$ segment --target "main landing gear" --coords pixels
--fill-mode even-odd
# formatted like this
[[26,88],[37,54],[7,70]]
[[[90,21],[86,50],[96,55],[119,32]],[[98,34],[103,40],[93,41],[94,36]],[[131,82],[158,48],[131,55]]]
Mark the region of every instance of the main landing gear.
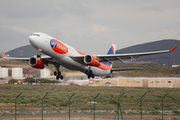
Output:
[[61,81],[63,78],[63,74],[62,76],[60,71],[57,72],[56,70],[54,73],[54,76],[55,74],[57,81],[60,77]]
[[55,77],[56,75],[56,80],[59,80],[60,77],[61,81],[63,79],[63,75],[61,75],[61,72],[59,70],[60,65],[58,64],[54,64],[55,68],[56,66],[57,71],[54,72]]
[[86,70],[85,73],[88,77],[89,80],[92,76],[93,79],[95,77],[92,71],[92,69],[91,71],[89,66],[89,70]]

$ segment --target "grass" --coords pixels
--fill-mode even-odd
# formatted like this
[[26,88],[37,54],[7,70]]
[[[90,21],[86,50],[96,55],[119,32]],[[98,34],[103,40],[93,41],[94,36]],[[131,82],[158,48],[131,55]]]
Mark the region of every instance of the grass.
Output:
[[97,104],[96,105],[96,109],[103,110],[112,110],[116,109],[118,97],[124,92],[126,93],[121,97],[120,102],[123,110],[129,110],[127,109],[136,110],[140,110],[140,99],[143,94],[147,92],[146,96],[143,99],[143,110],[147,111],[151,111],[151,113],[155,114],[157,110],[161,110],[161,105],[162,97],[168,92],[168,96],[164,100],[164,110],[173,110],[176,114],[180,113],[178,110],[180,106],[180,100],[179,102],[180,97],[179,92],[180,94],[180,89],[170,88],[137,88],[115,87],[98,87],[76,86],[64,86],[44,85],[7,85],[0,85],[0,109],[14,109],[14,101],[17,95],[21,92],[23,92],[17,100],[17,103],[20,108],[32,109],[33,108],[41,108],[42,99],[47,92],[50,93],[45,97],[44,102],[44,109],[60,109],[67,110],[69,103],[69,99],[72,94],[75,93],[71,100],[71,108],[75,110],[93,110],[94,104],[90,102],[94,101],[94,97],[100,92],[100,95],[96,99]]
[[117,74],[120,74],[122,76],[137,77],[157,77],[161,76],[166,77],[180,77],[180,67],[174,67],[174,68],[161,65],[157,63],[142,63],[144,64],[139,64],[127,65],[129,64],[120,65],[116,64],[112,66],[115,68],[141,68],[143,71],[138,70],[125,72],[120,72]]

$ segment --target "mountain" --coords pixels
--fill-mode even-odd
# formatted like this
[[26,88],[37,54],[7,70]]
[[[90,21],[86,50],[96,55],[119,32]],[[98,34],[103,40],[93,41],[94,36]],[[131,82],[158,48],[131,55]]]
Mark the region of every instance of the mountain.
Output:
[[121,49],[116,51],[116,54],[118,54],[131,53],[144,52],[157,51],[166,50],[170,49],[176,46],[178,46],[176,50],[175,51],[170,53],[166,53],[154,55],[147,56],[141,57],[135,60],[138,61],[144,61],[149,62],[149,61],[157,63],[157,62],[161,64],[165,64],[167,66],[171,66],[175,64],[178,65],[180,65],[180,40],[169,39],[167,40],[163,40],[152,42],[141,44],[125,48]]
[[25,46],[21,46],[23,47],[16,48],[5,53],[5,54],[10,56],[11,57],[31,57],[37,54],[36,48],[35,50],[31,45],[27,45]]
[[[140,61],[144,61],[149,62],[149,61],[157,63],[158,61],[161,64],[165,64],[166,66],[170,66],[174,64],[179,65],[180,65],[180,40],[169,39],[167,40],[163,40],[152,42],[136,45],[129,47],[121,49],[116,51],[116,54],[132,53],[143,52],[155,51],[166,50],[170,49],[176,46],[178,46],[176,50],[174,52],[161,54],[157,55],[153,55],[144,57],[141,57],[135,60]],[[37,52],[31,45],[28,45],[24,46],[8,51],[6,54],[12,57],[29,57],[33,56],[37,54]],[[22,50],[23,52],[21,52]],[[22,53],[22,55],[20,54]]]

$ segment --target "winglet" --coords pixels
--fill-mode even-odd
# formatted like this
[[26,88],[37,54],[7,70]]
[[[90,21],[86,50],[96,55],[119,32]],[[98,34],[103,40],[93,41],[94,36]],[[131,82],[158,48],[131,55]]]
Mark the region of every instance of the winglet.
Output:
[[170,51],[174,51],[177,47],[176,45],[175,47],[170,50]]

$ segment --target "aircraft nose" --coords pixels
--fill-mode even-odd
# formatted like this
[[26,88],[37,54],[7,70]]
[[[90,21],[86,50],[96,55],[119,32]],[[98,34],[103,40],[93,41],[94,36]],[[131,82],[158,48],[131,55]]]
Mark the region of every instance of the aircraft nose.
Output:
[[41,41],[39,36],[36,36],[39,34],[31,34],[29,37],[29,41],[32,46],[36,48],[38,48]]
[[35,44],[35,40],[34,36],[29,36],[29,40],[30,44],[34,46]]

